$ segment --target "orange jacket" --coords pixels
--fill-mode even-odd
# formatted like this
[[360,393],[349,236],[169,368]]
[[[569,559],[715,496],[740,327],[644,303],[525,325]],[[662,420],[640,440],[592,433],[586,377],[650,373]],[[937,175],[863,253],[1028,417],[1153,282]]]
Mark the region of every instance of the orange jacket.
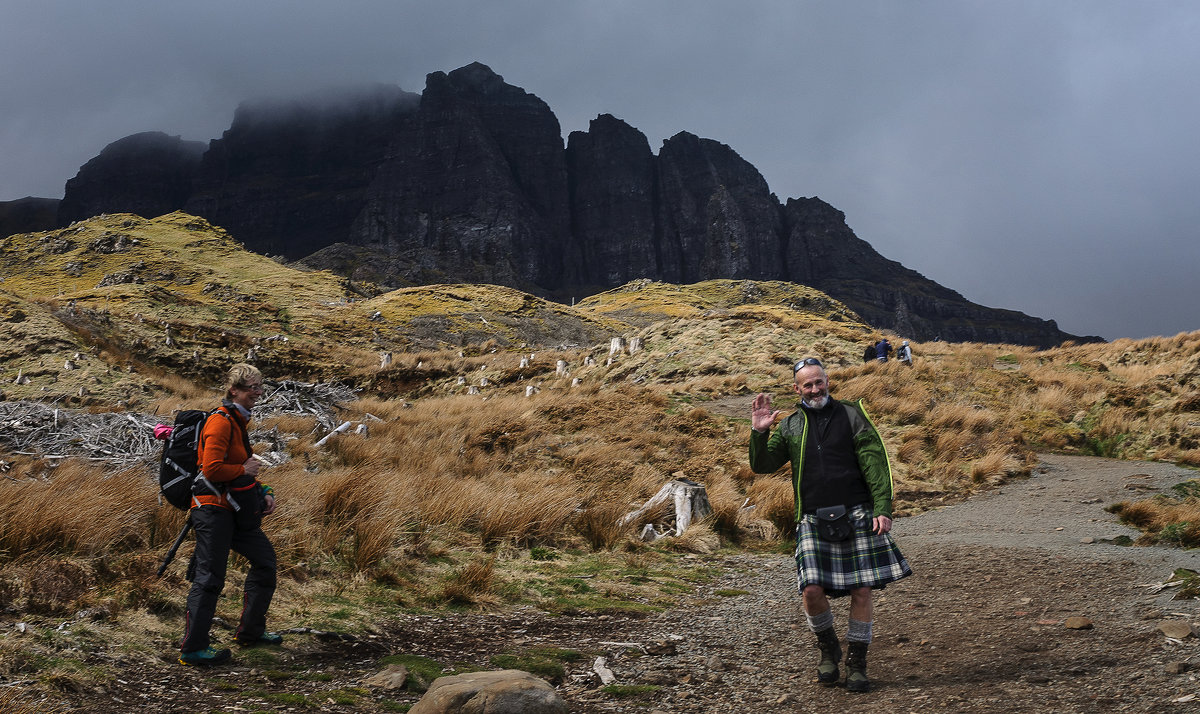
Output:
[[[198,444],[198,462],[202,474],[216,486],[224,485],[245,474],[244,464],[252,455],[247,451],[245,438],[247,423],[238,410],[222,406],[219,410],[230,418],[212,414],[204,424]],[[215,505],[229,509],[233,508],[224,494],[218,495],[208,493],[194,496],[192,505]],[[248,488],[258,484],[255,480]]]

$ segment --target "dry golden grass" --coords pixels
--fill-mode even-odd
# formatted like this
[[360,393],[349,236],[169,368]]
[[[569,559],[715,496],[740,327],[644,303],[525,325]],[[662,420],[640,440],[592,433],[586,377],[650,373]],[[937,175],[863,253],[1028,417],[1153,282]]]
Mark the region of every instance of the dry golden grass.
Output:
[[1152,543],[1158,542],[1185,547],[1200,547],[1200,499],[1188,498],[1181,502],[1170,499],[1161,499],[1119,503],[1109,509],[1119,515],[1122,520],[1145,532],[1142,541]]
[[[67,705],[43,701],[37,701],[25,692],[14,689],[10,687],[0,691],[0,710],[8,714],[57,714],[68,711]],[[12,645],[0,645],[0,667],[11,658],[5,653]],[[16,659],[15,655],[12,659]]]
[[794,494],[790,480],[785,478],[764,478],[760,477],[749,486],[746,492],[750,505],[754,506],[758,517],[770,522],[782,533],[791,533],[795,522],[795,513]]
[[493,591],[495,579],[495,555],[490,557],[474,559],[448,576],[441,590],[440,597],[450,603],[472,605],[484,602]]
[[14,480],[5,484],[0,506],[0,558],[17,559],[53,553],[92,555],[114,550],[119,551],[150,545],[155,498],[141,470],[110,472],[82,461],[66,460],[54,468],[35,462],[27,464],[27,473],[9,474]]

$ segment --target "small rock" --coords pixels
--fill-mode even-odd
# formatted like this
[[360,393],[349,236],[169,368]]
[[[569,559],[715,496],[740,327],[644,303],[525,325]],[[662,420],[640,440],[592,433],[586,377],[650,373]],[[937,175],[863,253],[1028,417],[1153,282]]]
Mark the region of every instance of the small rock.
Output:
[[1091,544],[1095,543],[1095,538],[1091,537],[1085,537],[1080,539],[1080,543],[1085,544]]
[[1089,618],[1078,616],[1072,616],[1074,617],[1069,617],[1064,621],[1064,625],[1067,629],[1082,630],[1092,629],[1094,627],[1094,623]]
[[640,681],[645,684],[654,685],[670,686],[678,683],[678,678],[669,672],[661,671],[652,671],[646,673],[640,677]]
[[791,693],[785,693],[779,697],[775,700],[775,704],[780,705],[786,705],[796,703],[797,699],[795,695]]
[[716,655],[712,655],[706,659],[706,665],[709,670],[716,671],[722,671],[726,669],[726,665],[720,657]]
[[1188,662],[1185,661],[1169,662],[1165,667],[1165,671],[1169,674],[1176,675],[1186,672],[1190,667]]
[[386,690],[399,689],[403,689],[408,676],[408,671],[406,666],[402,665],[391,665],[386,669],[364,680],[363,684],[369,687],[377,687]]
[[661,641],[651,644],[646,647],[646,653],[653,655],[661,655],[670,656],[676,654],[676,646],[674,642]]
[[1166,620],[1159,624],[1158,630],[1166,636],[1175,639],[1183,639],[1194,634],[1191,624],[1182,620]]

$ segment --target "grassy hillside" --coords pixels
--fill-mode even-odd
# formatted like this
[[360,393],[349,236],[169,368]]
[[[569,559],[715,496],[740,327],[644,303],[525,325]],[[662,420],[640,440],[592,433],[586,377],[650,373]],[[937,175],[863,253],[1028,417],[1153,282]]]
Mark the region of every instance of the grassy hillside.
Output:
[[[281,587],[272,624],[356,632],[399,610],[528,606],[556,612],[654,609],[706,574],[702,555],[718,548],[781,548],[791,520],[791,491],[784,475],[753,475],[746,462],[750,397],[767,391],[785,411],[793,406],[790,365],[804,355],[824,359],[838,398],[865,398],[892,454],[901,517],[1030,473],[1039,449],[1200,464],[1200,334],[1042,350],[1002,345],[914,343],[915,366],[861,362],[862,345],[880,337],[841,304],[804,286],[731,280],[679,286],[639,281],[565,307],[506,288],[472,285],[427,286],[382,293],[327,273],[297,270],[245,251],[225,232],[189,215],[174,214],[151,220],[125,215],[99,217],[59,231],[0,240],[0,391],[0,597],[8,615],[38,625],[81,612],[103,612],[97,622],[47,639],[0,639],[0,675],[34,677],[50,688],[117,675],[82,666],[94,638],[119,644],[128,658],[162,658],[178,635],[189,545],[163,580],[152,574],[184,516],[156,502],[152,463],[121,465],[82,448],[92,412],[120,412],[139,426],[165,420],[178,408],[213,406],[220,374],[233,362],[251,359],[265,372],[269,391],[252,436],[275,465],[265,473],[280,495],[280,511],[266,526],[280,554]],[[634,536],[640,523],[616,523],[677,476],[704,483],[715,514],[683,535],[646,545]],[[1200,522],[1192,493],[1185,488],[1163,522],[1152,504],[1125,504],[1152,532],[1188,536],[1179,523]],[[346,387],[336,402],[297,399],[330,381]],[[355,427],[318,445],[343,420]],[[27,670],[31,651],[39,657],[35,675]],[[219,614],[235,619],[232,600]]]

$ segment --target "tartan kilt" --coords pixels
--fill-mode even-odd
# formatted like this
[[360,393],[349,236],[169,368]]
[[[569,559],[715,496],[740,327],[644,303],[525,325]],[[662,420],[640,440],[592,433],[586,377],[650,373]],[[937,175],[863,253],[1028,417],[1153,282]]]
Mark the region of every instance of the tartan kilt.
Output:
[[870,507],[860,505],[850,509],[849,516],[855,527],[855,534],[844,542],[830,542],[820,539],[816,531],[816,517],[812,514],[804,514],[797,526],[797,545],[795,555],[798,577],[798,588],[801,594],[807,585],[821,585],[828,597],[840,597],[849,594],[850,590],[863,587],[882,589],[888,584],[912,574],[911,569],[889,533],[880,535],[872,533],[871,525],[873,516]]

